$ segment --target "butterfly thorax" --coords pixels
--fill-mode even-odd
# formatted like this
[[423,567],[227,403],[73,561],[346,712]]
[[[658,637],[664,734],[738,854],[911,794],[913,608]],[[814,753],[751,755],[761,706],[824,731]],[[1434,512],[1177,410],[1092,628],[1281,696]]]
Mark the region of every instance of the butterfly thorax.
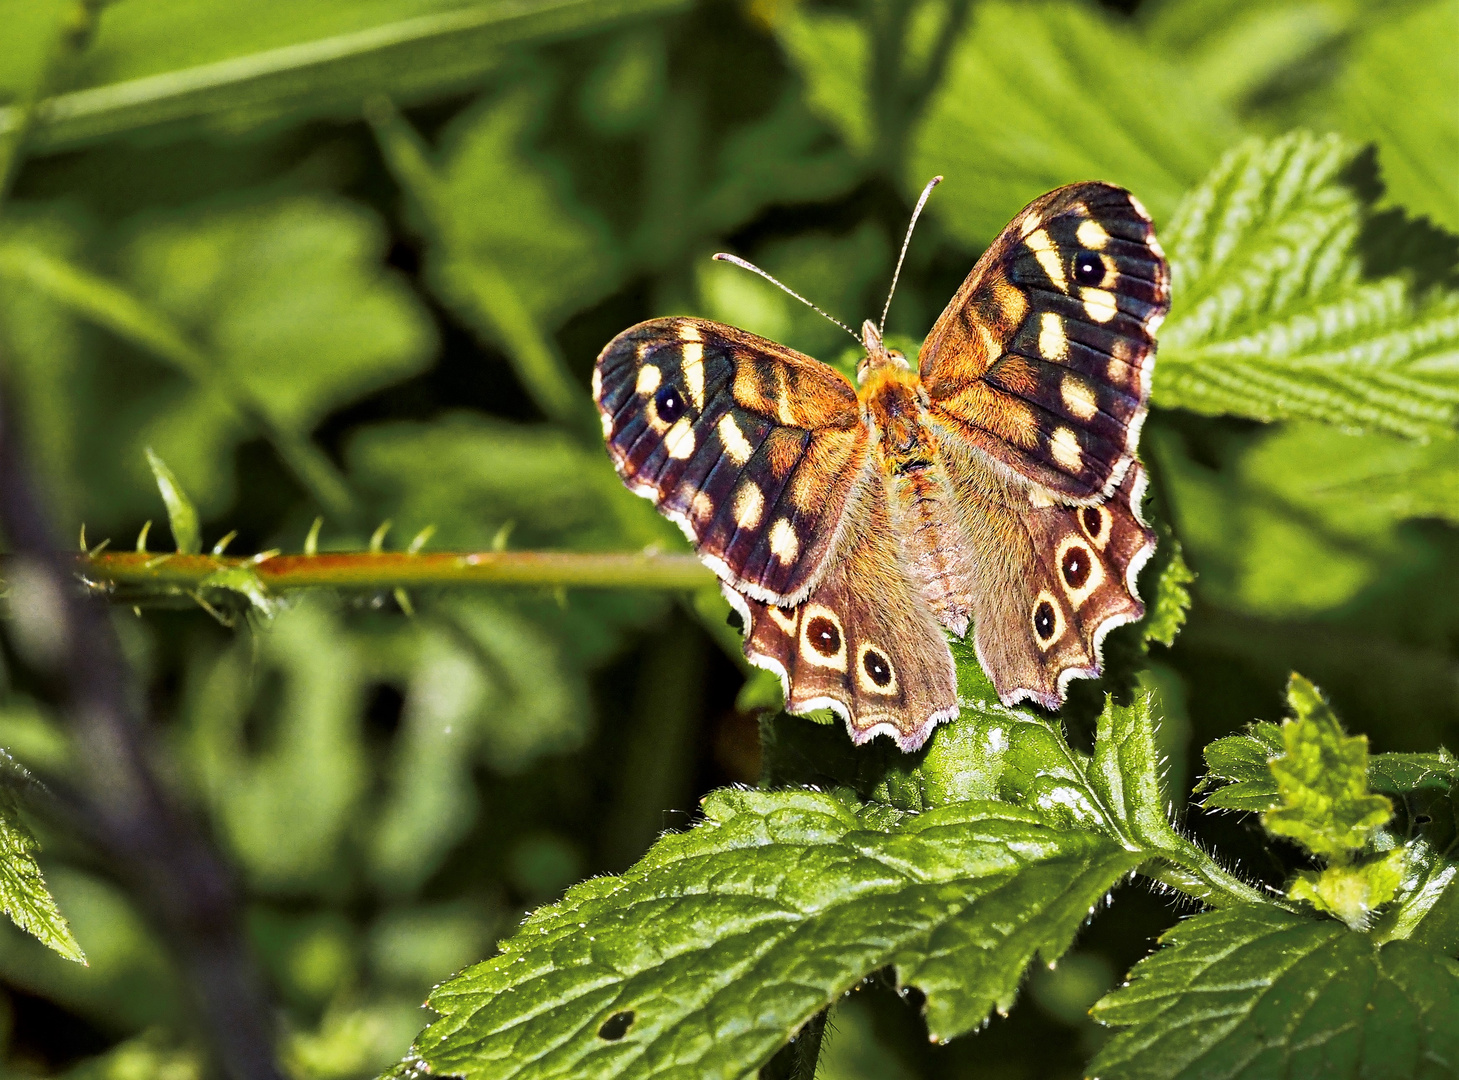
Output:
[[858,367],[859,395],[863,417],[871,436],[876,461],[885,474],[893,527],[910,580],[939,622],[961,634],[965,632],[971,612],[973,570],[966,556],[970,546],[953,500],[949,479],[939,456],[937,433],[928,421],[928,397],[918,375],[900,353],[886,349],[870,321],[862,329],[868,355]]

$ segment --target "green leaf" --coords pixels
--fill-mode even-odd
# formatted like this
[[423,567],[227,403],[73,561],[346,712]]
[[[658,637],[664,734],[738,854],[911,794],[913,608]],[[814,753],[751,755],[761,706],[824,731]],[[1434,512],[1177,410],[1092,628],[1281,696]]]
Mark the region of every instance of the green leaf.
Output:
[[1291,899],[1309,902],[1318,910],[1333,914],[1354,930],[1365,930],[1371,922],[1372,912],[1393,900],[1402,883],[1406,868],[1406,853],[1402,848],[1347,865],[1332,865],[1320,871],[1300,871],[1287,892]]
[[849,148],[862,157],[871,152],[876,138],[874,108],[870,99],[871,49],[866,28],[857,18],[840,11],[810,8],[799,4],[788,7],[774,19],[773,27],[778,40],[806,83],[805,101],[810,109],[835,127]]
[[439,986],[428,1003],[443,1016],[419,1037],[407,1062],[462,1077],[740,1077],[767,1061],[804,1023],[871,972],[893,965],[902,986],[918,985],[927,995],[927,1025],[936,1040],[977,1028],[991,1008],[1008,1009],[1024,969],[1035,955],[1049,962],[1061,955],[1093,905],[1138,859],[1093,832],[1052,828],[1028,811],[986,802],[962,803],[910,817],[876,804],[857,807],[829,794],[804,791],[720,791],[707,798],[701,826],[660,840],[640,863],[620,877],[596,878],[572,888],[563,902],[533,914],[498,956]]
[[1066,3],[1017,4],[1004,1],[978,4],[914,135],[905,183],[915,192],[935,173],[947,178],[929,207],[961,241],[972,246],[985,246],[1028,200],[1061,184],[1098,177],[1130,187],[1162,222],[1187,190],[1207,173],[1240,132],[1222,105],[1200,83],[1146,50],[1131,25],[1090,5]]
[[1185,919],[1161,938],[1164,948],[1137,964],[1127,985],[1099,1001],[1091,1011],[1098,1022],[1121,1029],[1095,1056],[1088,1073],[1109,1080],[1191,1080],[1219,1076],[1234,1079],[1264,1077],[1438,1078],[1452,1076],[1459,1065],[1459,963],[1408,942],[1378,943],[1331,920],[1310,920],[1269,908],[1243,906]]
[[1459,343],[1459,293],[1441,292],[1429,301],[1415,301],[1401,278],[1363,281],[1361,262],[1353,246],[1362,222],[1361,204],[1343,178],[1356,150],[1336,136],[1319,137],[1297,132],[1269,142],[1251,141],[1228,153],[1208,178],[1186,198],[1162,237],[1171,261],[1173,306],[1163,329],[1152,400],[1160,406],[1259,419],[1311,418],[1352,428],[1391,432],[1413,438],[1454,433],[1459,386],[1446,359]]
[[145,450],[148,463],[166,507],[176,550],[183,554],[199,554],[202,544],[200,526],[197,510],[169,467],[151,448]]
[[1188,586],[1195,581],[1195,575],[1186,564],[1180,542],[1172,536],[1162,538],[1169,547],[1170,555],[1159,576],[1154,595],[1141,626],[1143,638],[1147,642],[1156,642],[1170,648],[1184,625],[1191,605],[1191,596]]
[[1280,727],[1274,723],[1258,722],[1248,726],[1246,734],[1216,739],[1203,750],[1208,772],[1195,789],[1196,793],[1216,788],[1201,804],[1206,809],[1225,809],[1250,812],[1263,812],[1276,806],[1280,800],[1276,781],[1268,765],[1269,760],[1285,751]]
[[20,819],[17,791],[35,783],[30,774],[4,751],[0,749],[0,908],[16,925],[62,956],[85,965],[86,957],[46,885],[36,858],[39,844]]
[[[527,0],[518,3],[409,0],[317,5],[302,10],[284,0],[264,0],[251,6],[247,17],[227,3],[163,0],[157,3],[117,5],[106,12],[95,41],[86,55],[78,89],[49,100],[35,141],[42,148],[56,150],[145,129],[160,129],[172,137],[253,129],[268,124],[319,117],[356,118],[365,95],[384,92],[408,101],[424,100],[476,86],[510,51],[681,7],[682,0]],[[14,109],[0,110],[0,136],[15,127]]]
[[[338,406],[426,368],[435,349],[434,332],[427,313],[402,280],[382,266],[385,237],[379,221],[354,205],[332,198],[285,198],[245,208],[191,212],[138,227],[122,255],[127,278],[135,291],[192,340],[208,343],[208,354],[280,430],[303,436]],[[144,423],[132,417],[127,436],[146,439],[175,469],[205,514],[218,511],[232,499],[231,450],[252,432],[216,387],[173,383],[150,387],[143,401]]]
[[1284,752],[1267,763],[1277,785],[1280,803],[1263,814],[1263,824],[1269,832],[1296,841],[1319,857],[1344,863],[1367,844],[1374,830],[1385,824],[1394,812],[1390,800],[1367,789],[1367,736],[1346,736],[1332,709],[1309,681],[1294,673],[1288,685],[1288,701],[1295,717],[1281,724]]
[[1376,142],[1387,198],[1453,232],[1459,230],[1459,108],[1459,71],[1454,62],[1455,27],[1459,24],[1459,4],[1452,0],[1436,0],[1384,18],[1369,19],[1353,46],[1353,56],[1339,80],[1337,114],[1341,130],[1356,140]]

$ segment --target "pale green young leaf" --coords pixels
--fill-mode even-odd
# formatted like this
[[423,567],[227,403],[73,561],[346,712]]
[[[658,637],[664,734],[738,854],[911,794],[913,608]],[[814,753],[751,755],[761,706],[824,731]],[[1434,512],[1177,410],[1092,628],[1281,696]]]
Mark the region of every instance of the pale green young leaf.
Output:
[[1310,920],[1271,908],[1245,905],[1184,920],[1162,937],[1163,948],[1134,967],[1129,983],[1098,1002],[1091,1012],[1097,1021],[1119,1030],[1095,1056],[1088,1073],[1106,1080],[1193,1080],[1215,1076],[1244,1080],[1267,1076],[1440,1079],[1459,1069],[1459,962],[1403,940],[1381,945],[1333,920]]
[[1341,139],[1297,132],[1269,142],[1251,141],[1228,153],[1204,183],[1186,196],[1162,238],[1171,262],[1173,306],[1163,329],[1152,399],[1158,405],[1261,419],[1311,418],[1355,429],[1386,431],[1411,437],[1452,434],[1459,405],[1459,381],[1452,372],[1452,356],[1459,347],[1459,294],[1443,292],[1420,302],[1399,277],[1367,282],[1354,246],[1362,221],[1360,201],[1342,177],[1356,150]]
[[1132,189],[1162,224],[1189,187],[1199,181],[1241,133],[1223,105],[1196,80],[1146,49],[1133,26],[1089,4],[991,2],[977,5],[914,135],[905,176],[908,189],[916,191],[935,173],[947,178],[929,207],[966,245],[985,246],[1029,199],[1062,184],[1099,177]]
[[202,543],[198,513],[190,498],[166,463],[148,446],[145,451],[147,460],[166,508],[176,550],[183,554],[196,554],[200,552]]
[[82,964],[86,964],[86,957],[47,887],[36,858],[39,844],[20,818],[16,790],[35,783],[26,770],[12,759],[8,753],[0,750],[0,813],[0,908],[16,925],[62,956]]
[[1267,763],[1276,783],[1280,803],[1263,814],[1263,824],[1269,832],[1296,841],[1321,858],[1346,863],[1368,843],[1374,830],[1383,825],[1394,813],[1389,798],[1369,792],[1367,774],[1367,736],[1347,736],[1327,702],[1309,681],[1293,673],[1288,686],[1288,701],[1294,717],[1281,724],[1283,752]]
[[1392,900],[1402,884],[1406,867],[1406,850],[1398,848],[1351,864],[1329,866],[1320,871],[1300,871],[1288,890],[1290,899],[1310,902],[1316,909],[1333,915],[1354,930],[1366,930],[1372,921],[1373,912]]
[[1036,956],[1050,962],[1063,953],[1092,906],[1138,859],[1093,832],[1051,828],[1032,812],[988,802],[955,804],[918,815],[904,815],[878,804],[857,806],[828,794],[805,791],[721,791],[706,799],[701,826],[660,840],[642,861],[620,877],[595,878],[571,889],[564,901],[532,915],[499,955],[440,985],[429,1002],[442,1017],[419,1037],[406,1063],[461,1077],[740,1077],[759,1067],[804,1024],[867,974],[892,965],[901,984],[925,991],[928,1028],[939,1040],[977,1027],[992,1009],[1010,1006],[1025,967]]
[[1336,118],[1343,133],[1358,141],[1375,143],[1387,201],[1401,205],[1414,215],[1426,215],[1448,231],[1459,231],[1459,95],[1459,66],[1455,59],[1459,6],[1454,0],[1432,0],[1388,17],[1369,18],[1353,44],[1351,58],[1338,79]]

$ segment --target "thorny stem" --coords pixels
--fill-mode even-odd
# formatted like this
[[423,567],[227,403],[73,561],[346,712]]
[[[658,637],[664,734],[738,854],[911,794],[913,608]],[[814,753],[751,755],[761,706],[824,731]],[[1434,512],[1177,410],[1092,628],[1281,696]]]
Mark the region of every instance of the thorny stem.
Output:
[[[713,575],[692,556],[649,552],[629,553],[512,552],[445,553],[357,552],[255,557],[108,552],[77,556],[76,570],[84,579],[129,602],[196,591],[215,573],[250,566],[266,589],[273,593],[310,588],[341,588],[367,590],[470,585],[624,588],[695,590],[713,583]],[[0,577],[4,574],[5,562],[0,560]]]

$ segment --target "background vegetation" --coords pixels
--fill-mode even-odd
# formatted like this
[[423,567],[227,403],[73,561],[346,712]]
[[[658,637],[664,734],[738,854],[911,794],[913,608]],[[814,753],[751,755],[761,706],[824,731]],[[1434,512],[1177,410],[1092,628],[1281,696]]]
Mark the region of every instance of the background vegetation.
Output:
[[[872,0],[820,6],[780,0],[372,0],[348,3],[2,0],[0,337],[6,388],[58,532],[129,549],[146,521],[164,513],[144,448],[154,449],[198,507],[205,547],[236,529],[231,551],[298,550],[321,513],[320,549],[363,549],[387,518],[386,547],[403,548],[430,526],[427,550],[681,551],[683,538],[619,485],[601,447],[586,388],[595,353],[618,330],[645,317],[690,311],[738,324],[837,363],[847,359],[841,332],[749,275],[707,260],[715,249],[744,254],[851,323],[878,307],[912,198],[933,172],[946,175],[911,251],[890,328],[914,346],[983,247],[1024,202],[1059,183],[1098,177],[1128,185],[1151,210],[1178,269],[1142,451],[1154,477],[1153,510],[1195,574],[1185,630],[1144,662],[1140,685],[1156,693],[1166,783],[1178,806],[1200,774],[1199,748],[1255,718],[1280,719],[1290,670],[1323,686],[1345,724],[1385,752],[1459,745],[1459,4],[1446,0],[1149,0],[1139,3]],[[759,779],[763,680],[748,682],[714,592],[545,587],[409,593],[385,589],[291,598],[267,621],[221,623],[190,601],[115,617],[156,771],[225,858],[291,1077],[366,1078],[399,1059],[426,1021],[422,997],[584,876],[627,869],[663,829],[687,826],[710,789]],[[0,927],[0,1060],[7,1075],[193,1078],[205,1068],[186,955],[117,852],[44,811],[29,811],[46,878],[90,963],[79,967],[9,925]],[[943,1047],[930,1045],[919,1013],[875,981],[833,1012],[822,1078],[1075,1076],[1108,1036],[1086,1013],[1191,905],[1130,887],[1052,971],[1036,969],[1010,1017]],[[11,626],[0,657],[0,746],[55,792],[93,784],[26,632]],[[1187,829],[1277,887],[1304,858],[1295,846],[1269,854],[1249,820],[1190,811]],[[1069,714],[1072,742],[1088,746],[1101,688],[1080,686]]]

